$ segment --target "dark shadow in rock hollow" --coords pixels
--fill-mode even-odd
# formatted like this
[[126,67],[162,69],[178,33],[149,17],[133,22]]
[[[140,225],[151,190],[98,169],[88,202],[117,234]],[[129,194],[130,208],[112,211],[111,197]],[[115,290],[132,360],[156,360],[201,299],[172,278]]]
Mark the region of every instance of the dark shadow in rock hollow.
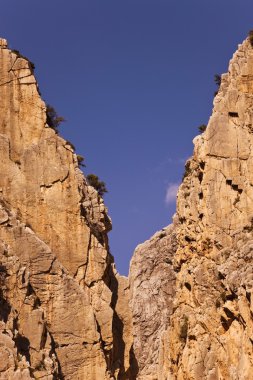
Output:
[[2,265],[0,265],[0,320],[5,322],[6,323],[8,319],[8,317],[11,311],[11,307],[7,300],[5,299],[4,294],[5,283],[7,275],[7,273],[6,268]]
[[27,361],[30,363],[30,351],[29,353],[30,347],[30,343],[29,339],[23,336],[18,333],[16,337],[14,338],[15,344],[17,348],[17,352],[23,356],[25,356]]
[[131,347],[130,356],[130,367],[126,370],[124,365],[125,349],[125,344],[123,338],[123,332],[124,326],[122,321],[119,316],[115,310],[116,305],[118,300],[118,281],[113,271],[112,266],[113,258],[110,256],[111,262],[108,266],[108,270],[104,278],[105,283],[106,283],[112,292],[112,297],[111,306],[114,311],[113,320],[113,349],[110,366],[110,367],[114,373],[119,368],[118,380],[134,380],[137,378],[138,370],[138,366],[137,361],[134,354],[133,347]]

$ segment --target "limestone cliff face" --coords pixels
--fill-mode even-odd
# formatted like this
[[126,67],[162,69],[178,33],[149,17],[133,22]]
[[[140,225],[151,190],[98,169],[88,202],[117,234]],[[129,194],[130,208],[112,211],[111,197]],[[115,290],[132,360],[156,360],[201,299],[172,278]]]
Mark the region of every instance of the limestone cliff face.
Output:
[[[46,107],[39,94],[32,67],[28,60],[7,48],[7,43],[3,38],[0,42],[0,157],[1,165],[0,188],[0,379],[76,379],[80,380],[115,379],[132,378],[129,362],[131,351],[131,317],[127,308],[128,286],[125,280],[118,275],[114,268],[108,245],[107,233],[111,228],[111,223],[102,199],[93,187],[89,186],[78,166],[77,158],[70,144],[60,137],[47,124]],[[117,345],[122,347],[118,351],[114,349]]]
[[253,152],[253,49],[247,39],[238,49],[230,63],[228,73],[222,76],[221,86],[214,100],[214,109],[205,132],[194,140],[194,156],[187,162],[185,176],[178,193],[177,211],[172,224],[156,234],[148,241],[138,246],[132,259],[129,280],[117,273],[109,250],[107,233],[112,226],[102,199],[93,187],[89,186],[78,166],[77,158],[70,144],[60,137],[47,123],[46,106],[40,97],[32,66],[27,59],[8,49],[6,40],[0,39],[0,156],[1,162],[0,191],[0,380],[26,380],[31,379],[62,380],[251,380],[253,371]]
[[248,40],[239,46],[230,63],[228,73],[223,75],[219,91],[214,100],[214,109],[205,132],[194,140],[194,156],[187,162],[185,177],[178,193],[177,202],[177,211],[174,224],[153,238],[137,248],[131,263],[130,276],[130,287],[134,329],[134,350],[139,367],[138,379],[181,380],[195,379],[200,380],[251,380],[253,371],[253,194],[253,49]]

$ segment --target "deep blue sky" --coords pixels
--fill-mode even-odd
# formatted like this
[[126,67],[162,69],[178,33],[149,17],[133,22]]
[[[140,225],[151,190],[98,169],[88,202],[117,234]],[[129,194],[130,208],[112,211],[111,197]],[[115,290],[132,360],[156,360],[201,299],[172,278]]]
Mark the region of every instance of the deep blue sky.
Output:
[[35,63],[37,77],[44,100],[54,106],[67,121],[62,125],[61,134],[76,146],[77,153],[86,157],[86,173],[95,173],[106,182],[109,192],[104,198],[113,222],[113,230],[110,234],[110,244],[119,272],[127,275],[130,258],[136,245],[147,239],[158,230],[169,224],[175,209],[175,202],[168,196],[169,203],[165,201],[167,188],[181,181],[185,159],[192,154],[192,139],[198,132],[198,125],[207,122],[211,114],[213,94],[215,90],[214,74],[227,71],[228,62],[237,46],[253,27],[253,0],[124,0],[21,0],[6,0],[1,2],[0,25],[0,36],[8,39],[10,47],[19,50]]

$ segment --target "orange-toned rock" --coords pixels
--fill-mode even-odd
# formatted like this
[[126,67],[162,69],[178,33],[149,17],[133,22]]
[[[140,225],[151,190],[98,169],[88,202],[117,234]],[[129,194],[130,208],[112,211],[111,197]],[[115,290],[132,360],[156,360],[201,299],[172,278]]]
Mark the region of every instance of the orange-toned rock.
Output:
[[112,348],[115,340],[128,340],[126,334],[122,338],[123,330],[116,332],[112,325],[116,315],[119,320],[127,318],[124,313],[128,313],[130,319],[127,332],[130,336],[126,350],[131,350],[131,319],[127,308],[119,317],[115,310],[118,306],[112,285],[119,282],[112,268],[113,259],[109,252],[107,233],[111,228],[111,223],[102,199],[94,188],[88,185],[83,174],[79,169],[77,157],[70,144],[63,139],[48,125],[46,106],[39,94],[31,63],[17,52],[8,49],[6,40],[0,38],[0,157],[1,165],[0,188],[0,313],[1,327],[0,334],[0,379],[41,379],[92,380],[121,378],[128,369],[120,359],[120,354]]
[[[134,342],[135,354],[141,370],[137,379],[168,380],[251,380],[253,371],[253,322],[252,318],[253,254],[253,175],[253,88],[252,84],[253,62],[253,48],[247,38],[238,48],[229,65],[228,73],[223,75],[219,91],[214,100],[214,109],[205,132],[194,139],[195,148],[193,157],[187,162],[185,176],[177,197],[177,213],[173,228],[176,244],[172,257],[169,262],[173,270],[169,274],[157,266],[157,261],[161,256],[161,244],[156,235],[156,242],[152,239],[136,250],[131,266],[130,277],[130,288],[134,327]],[[168,241],[163,251],[168,254],[172,251],[173,245]],[[165,305],[170,298],[174,288],[173,304]],[[170,294],[164,296],[164,283]],[[166,322],[161,322],[162,315],[166,315]],[[159,345],[153,346],[159,337]],[[163,285],[159,287],[159,280]]]

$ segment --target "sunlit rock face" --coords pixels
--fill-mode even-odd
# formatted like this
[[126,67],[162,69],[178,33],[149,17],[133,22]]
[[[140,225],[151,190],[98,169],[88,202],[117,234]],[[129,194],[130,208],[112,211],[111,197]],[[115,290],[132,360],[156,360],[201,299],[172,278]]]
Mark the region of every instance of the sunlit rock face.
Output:
[[228,73],[223,75],[218,93],[215,97],[213,112],[205,132],[194,140],[194,156],[187,162],[185,176],[177,197],[177,211],[173,225],[157,234],[150,240],[137,248],[132,259],[130,274],[130,289],[133,318],[134,351],[139,367],[138,379],[181,380],[195,379],[200,380],[251,380],[253,372],[253,296],[253,135],[253,49],[247,38],[238,48],[229,65]]
[[[109,252],[107,233],[111,228],[111,223],[102,199],[94,188],[89,186],[78,166],[78,161],[71,144],[60,137],[48,124],[46,106],[40,96],[37,83],[33,74],[33,65],[18,52],[9,50],[5,39],[0,39],[0,163],[1,167],[0,186],[0,379],[76,379],[81,380],[116,379],[132,378],[129,360],[132,347],[131,318],[128,307],[128,280],[119,276],[113,266],[113,259]],[[118,345],[122,347],[118,351],[113,348]]]
[[26,380],[30,379],[63,380],[251,380],[253,371],[253,296],[253,150],[253,49],[248,39],[239,46],[230,63],[228,73],[223,75],[218,93],[214,99],[214,109],[205,132],[194,140],[194,156],[187,162],[184,180],[178,191],[177,208],[173,223],[136,248],[131,262],[129,279],[118,275],[109,250],[107,233],[111,228],[111,222],[102,199],[94,188],[88,184],[78,165],[77,157],[71,144],[63,139],[49,125],[46,106],[40,96],[32,64],[18,52],[9,50],[5,39],[0,39],[0,338],[0,380]]

